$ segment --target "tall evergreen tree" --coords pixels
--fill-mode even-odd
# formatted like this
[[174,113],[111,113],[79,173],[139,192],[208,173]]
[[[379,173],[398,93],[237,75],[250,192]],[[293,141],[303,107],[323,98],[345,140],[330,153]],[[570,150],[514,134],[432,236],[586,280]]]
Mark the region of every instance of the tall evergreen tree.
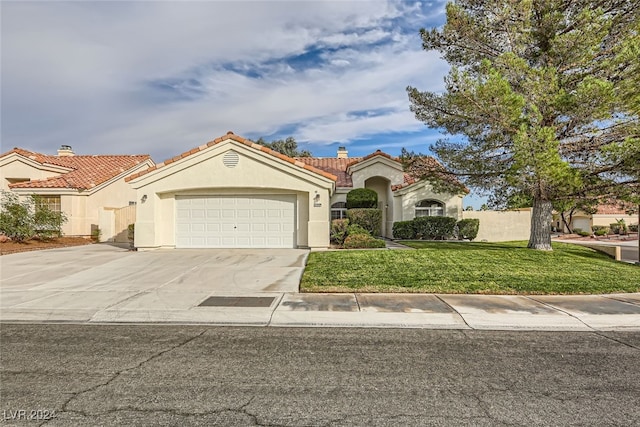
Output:
[[297,143],[293,137],[288,137],[284,140],[275,140],[271,142],[267,142],[261,137],[255,142],[272,149],[273,150],[286,155],[290,157],[311,157],[312,155],[310,151],[306,150],[299,150]]
[[[447,21],[444,27],[421,31],[424,50],[437,50],[451,66],[444,93],[422,92],[412,86],[407,89],[415,116],[430,127],[442,129],[449,134],[465,136],[463,143],[440,139],[431,149],[450,173],[455,174],[468,186],[493,194],[494,198],[505,203],[516,194],[523,194],[531,198],[533,206],[529,248],[551,250],[550,228],[553,202],[587,195],[591,197],[637,199],[640,180],[640,68],[640,9],[634,0],[458,0],[446,6]],[[443,174],[443,169],[421,173],[427,178]]]

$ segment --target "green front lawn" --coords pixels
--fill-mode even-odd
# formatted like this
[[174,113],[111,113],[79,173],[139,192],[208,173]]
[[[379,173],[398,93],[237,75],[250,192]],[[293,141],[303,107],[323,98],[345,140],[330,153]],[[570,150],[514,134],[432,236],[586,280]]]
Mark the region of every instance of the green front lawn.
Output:
[[640,291],[640,267],[616,261],[591,249],[570,244],[554,243],[552,252],[534,251],[526,248],[526,242],[489,243],[405,242],[419,250],[377,250],[311,252],[301,283],[301,292],[405,292],[515,294],[587,294]]

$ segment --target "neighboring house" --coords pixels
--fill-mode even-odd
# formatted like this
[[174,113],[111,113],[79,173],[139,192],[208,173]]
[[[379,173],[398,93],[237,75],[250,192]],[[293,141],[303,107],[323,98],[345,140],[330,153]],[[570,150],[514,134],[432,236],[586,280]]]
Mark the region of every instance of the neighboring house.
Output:
[[154,165],[149,155],[75,155],[70,146],[62,146],[56,155],[48,155],[17,148],[0,155],[0,181],[2,190],[9,190],[21,196],[36,194],[54,211],[63,211],[69,220],[62,228],[63,235],[74,236],[89,236],[99,222],[100,212],[105,208],[120,208],[136,202],[136,192],[125,181],[125,177]]
[[[592,232],[592,226],[609,226],[621,219],[624,219],[627,225],[638,224],[638,215],[628,215],[627,210],[616,204],[604,204],[597,206],[596,212],[592,214],[586,213],[582,211],[575,211],[571,217],[570,225],[572,230],[577,229],[588,232]],[[560,213],[554,213],[553,219],[556,230],[566,233],[569,231],[563,222]],[[567,212],[565,216],[568,220],[569,216]]]
[[336,158],[291,158],[230,133],[131,176],[126,179],[137,192],[137,213],[135,231],[135,246],[142,250],[163,247],[190,248],[220,247],[225,248],[293,248],[297,247],[324,248],[329,246],[330,220],[346,216],[346,194],[353,188],[371,188],[377,192],[384,219],[382,234],[391,238],[393,222],[428,215],[446,215],[461,219],[463,195],[435,194],[426,182],[417,182],[406,175],[399,160],[379,151],[363,158],[348,158],[346,150],[341,147]]

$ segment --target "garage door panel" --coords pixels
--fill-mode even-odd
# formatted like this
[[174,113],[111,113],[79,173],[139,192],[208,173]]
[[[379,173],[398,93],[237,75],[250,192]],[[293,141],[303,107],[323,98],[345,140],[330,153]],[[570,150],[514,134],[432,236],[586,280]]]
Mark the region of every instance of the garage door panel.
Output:
[[176,196],[176,246],[185,248],[208,247],[265,247],[279,247],[290,248],[295,247],[295,195],[271,195],[263,196]]

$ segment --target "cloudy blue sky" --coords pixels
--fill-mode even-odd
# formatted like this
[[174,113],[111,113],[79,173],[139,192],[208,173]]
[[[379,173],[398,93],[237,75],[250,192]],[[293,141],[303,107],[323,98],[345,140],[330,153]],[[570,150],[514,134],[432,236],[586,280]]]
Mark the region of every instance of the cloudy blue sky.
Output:
[[71,145],[77,154],[150,154],[158,162],[231,131],[252,140],[262,136],[269,140],[291,136],[317,156],[334,156],[338,145],[347,146],[350,156],[365,155],[379,149],[396,156],[402,147],[423,152],[441,135],[416,120],[410,110],[405,88],[408,84],[424,90],[440,91],[448,68],[436,52],[423,52],[418,32],[421,27],[443,26],[445,1],[414,2],[390,1],[230,1],[46,2],[1,1],[2,46],[1,114],[2,152],[16,146],[51,154],[62,144]]

